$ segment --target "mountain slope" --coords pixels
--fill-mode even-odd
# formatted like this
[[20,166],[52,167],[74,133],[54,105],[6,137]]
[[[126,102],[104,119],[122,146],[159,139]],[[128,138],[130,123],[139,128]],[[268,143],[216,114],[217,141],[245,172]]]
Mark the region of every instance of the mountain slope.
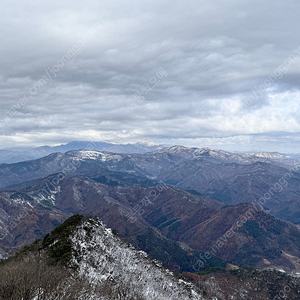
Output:
[[104,299],[108,300],[125,299],[149,300],[154,299],[190,299],[199,300],[203,299],[192,284],[176,278],[170,271],[164,269],[158,261],[153,261],[147,257],[146,253],[136,250],[116,236],[97,218],[85,218],[79,215],[74,215],[56,228],[42,240],[38,240],[30,246],[24,248],[14,257],[0,264],[0,298],[13,300],[17,299],[40,300],[81,299]]
[[[172,272],[163,268],[159,262],[148,258],[147,254],[142,251],[137,251],[129,244],[120,239],[97,218],[85,218],[79,215],[74,215],[50,233],[46,235],[44,239],[35,241],[32,245],[24,247],[17,255],[0,263],[0,298],[6,300],[17,300],[21,299],[38,300],[66,300],[77,299],[81,300],[96,299],[110,300],[121,299],[149,300],[154,299],[199,299],[222,300],[231,299],[235,300],[246,299],[268,300],[283,299],[297,299],[300,287],[300,279],[275,270],[266,270],[262,271],[249,268],[230,271],[222,270],[218,271],[208,270],[199,275],[192,273],[184,273],[179,276],[185,280],[176,278]],[[195,284],[188,283],[187,279]]]
[[[123,185],[109,185],[98,182],[98,178],[78,177],[68,177],[61,181],[59,186],[54,188],[51,184],[56,177],[55,175],[23,185],[14,190],[10,190],[0,193],[0,207],[4,213],[0,216],[2,237],[0,245],[13,249],[26,243],[32,242],[35,238],[39,238],[50,230],[43,225],[46,223],[53,227],[72,214],[97,215],[122,236],[139,248],[146,249],[153,257],[161,259],[167,265],[173,269],[193,270],[194,258],[186,254],[193,253],[195,257],[200,253],[191,249],[183,249],[177,243],[162,236],[156,231],[154,226],[138,214],[136,221],[132,222],[126,213],[133,214],[135,206],[146,197],[162,186],[139,186]],[[170,209],[172,209],[172,203],[182,206],[182,197],[188,198],[198,206],[197,211],[202,210],[205,219],[207,212],[214,212],[221,204],[215,201],[210,202],[183,191],[169,187]],[[209,265],[222,264],[222,260],[212,259]],[[152,243],[158,243],[159,247],[153,247]],[[11,221],[15,222],[16,226],[10,226]],[[47,185],[52,189],[46,190]],[[3,248],[2,253],[7,252]]]
[[185,276],[201,289],[205,291],[203,294],[210,295],[210,299],[219,299],[225,300],[229,299],[236,300],[267,300],[292,299],[298,300],[300,288],[300,277],[287,276],[284,272],[273,270],[260,270],[248,268],[233,270],[221,270],[204,275],[198,275],[189,273],[185,273]]
[[91,284],[96,285],[103,284],[109,280],[114,286],[114,289],[124,288],[127,292],[128,298],[137,299],[137,295],[144,299],[203,299],[193,288],[191,285],[181,280],[175,280],[172,273],[165,271],[159,263],[148,260],[145,252],[137,252],[112,234],[111,230],[105,228],[102,222],[96,219],[88,219],[77,228],[71,239],[74,255],[71,263],[77,267],[80,275],[86,278]]
[[[174,267],[183,270],[198,270],[216,264],[215,256],[232,263],[239,265],[249,265],[255,267],[272,267],[283,268],[289,271],[300,270],[297,262],[300,257],[300,236],[299,229],[295,226],[277,219],[256,207],[246,204],[227,206],[218,201],[172,187],[159,184],[147,186],[126,184],[126,178],[118,185],[100,183],[97,177],[77,176],[63,178],[58,186],[49,191],[43,191],[47,185],[50,186],[57,175],[16,187],[16,190],[8,190],[0,193],[1,199],[0,206],[5,213],[1,219],[4,234],[1,244],[6,247],[15,247],[25,242],[30,242],[35,238],[39,238],[48,231],[44,224],[53,225],[71,214],[79,214],[98,216],[109,226],[118,231],[120,235],[136,246],[145,250]],[[15,213],[20,210],[36,217],[20,219],[17,226],[9,229],[9,220],[15,220],[19,216]],[[182,252],[178,244],[171,245],[170,240],[182,243],[188,248],[182,254],[182,258],[177,254]],[[156,251],[151,246],[150,240],[166,247]],[[204,259],[200,257],[201,252],[209,252],[209,259]],[[167,239],[165,243],[161,235]],[[111,179],[114,173],[110,173]],[[26,227],[27,222],[30,229]]]

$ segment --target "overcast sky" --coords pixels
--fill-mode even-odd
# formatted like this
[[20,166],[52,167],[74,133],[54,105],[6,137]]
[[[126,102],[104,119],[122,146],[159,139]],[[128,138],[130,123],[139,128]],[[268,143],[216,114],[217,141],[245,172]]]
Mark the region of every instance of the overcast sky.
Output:
[[17,146],[40,145],[53,145],[76,140],[92,140],[122,143],[142,141],[233,150],[256,150],[288,152],[300,152],[300,33],[300,0],[263,0],[196,0],[183,1],[157,0],[103,1],[80,0],[64,1],[2,0],[0,16],[0,97],[1,103],[0,148]]

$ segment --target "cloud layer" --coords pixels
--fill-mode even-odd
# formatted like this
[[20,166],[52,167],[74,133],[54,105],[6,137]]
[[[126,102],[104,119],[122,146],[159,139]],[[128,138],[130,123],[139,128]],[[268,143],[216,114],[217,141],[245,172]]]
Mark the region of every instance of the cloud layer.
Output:
[[101,140],[117,142],[154,141],[164,143],[206,146],[231,150],[266,150],[286,152],[299,152],[300,46],[298,38],[300,3],[295,0],[287,3],[276,1],[190,1],[186,2],[165,0],[139,1],[134,0],[129,3],[122,1],[66,1],[62,4],[55,0],[50,3],[20,0],[16,3],[4,0],[0,20],[2,45],[0,49],[1,148],[9,146],[54,144],[76,140]]

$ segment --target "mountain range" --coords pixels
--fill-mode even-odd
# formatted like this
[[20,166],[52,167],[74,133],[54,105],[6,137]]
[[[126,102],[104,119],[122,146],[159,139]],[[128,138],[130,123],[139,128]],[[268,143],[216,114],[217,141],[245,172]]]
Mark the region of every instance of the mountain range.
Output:
[[[298,201],[297,194],[297,185],[299,178],[297,159],[279,154],[238,154],[222,151],[174,146],[142,154],[121,154],[90,150],[74,150],[64,153],[55,153],[39,159],[17,163],[0,165],[1,243],[1,252],[3,256],[23,245],[43,236],[57,225],[73,214],[79,214],[98,216],[121,236],[138,248],[147,251],[154,257],[161,260],[172,269],[184,271],[200,270],[211,266],[229,263],[240,266],[245,265],[263,268],[283,268],[291,273],[299,271],[300,245],[300,234],[297,225],[297,219],[289,218],[295,215]],[[279,197],[281,210],[292,211],[293,215],[285,214],[286,222],[276,217],[276,207]],[[257,201],[265,192],[272,191],[273,195],[264,205]],[[157,250],[152,244],[165,245]],[[275,183],[280,184],[282,189],[275,189]],[[290,201],[290,195],[294,195],[293,202]],[[224,192],[224,186],[229,189]],[[288,222],[294,221],[295,225]]]
[[[205,148],[191,148],[180,146],[165,147],[151,144],[115,145],[106,143],[76,142],[54,148],[38,149],[35,159],[0,164],[0,258],[5,259],[16,253],[28,254],[28,249],[50,253],[50,264],[64,262],[72,257],[73,266],[77,271],[76,287],[70,283],[68,287],[60,282],[67,280],[69,273],[57,266],[47,272],[56,278],[52,284],[77,298],[100,299],[98,286],[103,291],[124,299],[152,299],[157,298],[206,299],[274,299],[288,285],[290,290],[286,294],[294,300],[300,287],[298,279],[300,272],[300,207],[299,203],[300,161],[299,157],[275,153],[236,153]],[[67,239],[65,231],[78,215],[89,216],[93,218],[81,217],[87,222],[80,225]],[[27,274],[24,269],[41,268],[40,263],[34,267],[13,258],[14,269],[22,268],[19,274]],[[18,148],[11,151],[25,157],[31,149]],[[157,284],[157,277],[174,287],[174,296],[168,287]],[[120,259],[114,253],[128,253],[132,260]],[[191,281],[192,285],[174,279],[174,274]],[[61,231],[68,243],[64,244],[56,234]],[[156,259],[153,270],[149,267],[149,259]],[[146,277],[140,272],[147,269]],[[35,279],[43,287],[44,282]],[[127,282],[123,286],[117,282]],[[106,266],[99,270],[98,265]],[[106,230],[104,224],[112,229]],[[32,247],[25,246],[33,242]]]
[[146,179],[159,181],[186,190],[195,191],[206,197],[217,199],[228,204],[248,203],[259,206],[273,215],[296,224],[300,224],[299,185],[300,176],[299,169],[300,163],[299,159],[276,153],[237,154],[220,150],[189,148],[178,146],[159,148],[154,151],[142,154],[121,154],[91,150],[83,150],[69,151],[65,153],[55,153],[40,159],[12,164],[0,164],[0,189],[8,188],[23,182],[45,177],[60,172],[66,175],[82,175],[95,174],[108,171],[125,173],[129,175],[135,175]]
[[31,160],[43,157],[53,153],[59,152],[64,153],[68,151],[75,150],[85,149],[90,150],[107,151],[117,153],[144,153],[156,150],[160,145],[153,143],[147,143],[143,142],[132,144],[120,144],[103,142],[81,141],[74,141],[69,143],[51,147],[50,146],[30,147],[15,147],[0,149],[0,163],[14,163],[23,161],[27,160]]

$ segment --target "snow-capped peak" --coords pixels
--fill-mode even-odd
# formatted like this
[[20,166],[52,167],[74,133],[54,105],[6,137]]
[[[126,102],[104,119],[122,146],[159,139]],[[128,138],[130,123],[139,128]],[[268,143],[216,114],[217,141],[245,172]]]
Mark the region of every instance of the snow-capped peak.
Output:
[[137,251],[132,247],[113,234],[111,230],[105,227],[100,220],[96,218],[87,220],[77,228],[71,238],[73,246],[73,253],[74,257],[72,263],[78,267],[79,274],[87,280],[91,285],[103,287],[109,282],[113,293],[126,288],[127,299],[137,299],[138,297],[151,300],[182,299],[204,299],[194,289],[193,285],[182,280],[176,279],[171,272],[164,269],[154,261],[150,260],[145,252],[141,251]]

